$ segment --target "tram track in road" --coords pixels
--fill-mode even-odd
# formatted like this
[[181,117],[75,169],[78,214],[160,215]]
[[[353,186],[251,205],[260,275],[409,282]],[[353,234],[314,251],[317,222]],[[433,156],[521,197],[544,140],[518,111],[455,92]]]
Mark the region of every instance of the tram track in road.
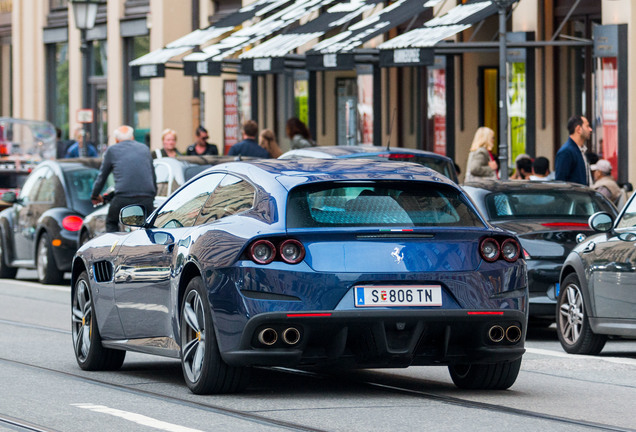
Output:
[[[350,383],[383,392],[406,395],[444,404],[458,406],[464,408],[482,410],[549,422],[558,425],[578,427],[590,430],[625,432],[636,432],[636,429],[552,415],[541,412],[482,402],[411,388],[406,385],[396,384],[395,380],[387,379],[368,379],[366,372],[345,378]],[[324,430],[296,423],[273,419],[262,414],[237,410],[219,405],[196,401],[188,398],[183,398],[145,389],[141,389],[133,385],[119,384],[100,379],[88,377],[81,373],[73,373],[11,359],[0,357],[0,361],[27,368],[35,369],[64,376],[81,381],[151,398],[213,413],[232,417],[264,426],[276,427],[287,430],[316,432]],[[268,370],[280,373],[286,373],[318,380],[325,380],[334,379],[333,375],[301,370],[285,368],[272,368]],[[11,325],[44,331],[59,333],[70,334],[70,332],[44,326],[5,320],[0,320],[0,324]],[[22,430],[48,431],[49,429],[26,429]],[[0,425],[4,421],[0,413]],[[336,378],[340,381],[343,377]]]
[[0,425],[4,425],[12,429],[21,431],[44,432],[57,432],[57,430],[48,428],[31,423],[24,420],[0,414]]

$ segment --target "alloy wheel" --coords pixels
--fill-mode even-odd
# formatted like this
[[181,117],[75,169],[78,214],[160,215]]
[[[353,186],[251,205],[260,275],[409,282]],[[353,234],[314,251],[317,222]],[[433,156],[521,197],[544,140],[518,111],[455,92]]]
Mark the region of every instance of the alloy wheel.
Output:
[[73,342],[76,356],[80,361],[84,362],[89,354],[91,346],[91,337],[93,321],[93,308],[90,290],[85,280],[81,279],[77,282],[76,291],[73,301],[72,312],[72,330]]
[[46,236],[42,236],[39,242],[37,258],[37,272],[39,280],[44,280],[46,277],[46,271],[48,267],[48,244]]
[[569,344],[575,344],[580,338],[584,321],[584,309],[583,298],[580,289],[577,285],[571,284],[566,287],[566,300],[561,305],[559,309],[559,317],[561,332],[563,339]]
[[192,290],[186,295],[184,307],[184,315],[186,328],[185,331],[186,338],[182,341],[183,347],[183,359],[184,369],[188,377],[191,382],[197,382],[202,375],[205,352],[206,331],[204,311],[202,299],[196,290]]

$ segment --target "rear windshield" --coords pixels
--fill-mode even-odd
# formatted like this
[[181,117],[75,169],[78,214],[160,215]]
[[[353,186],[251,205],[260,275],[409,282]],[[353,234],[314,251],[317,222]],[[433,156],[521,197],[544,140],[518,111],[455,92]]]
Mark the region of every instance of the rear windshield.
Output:
[[480,227],[484,226],[477,214],[467,204],[462,194],[454,188],[443,185],[415,182],[381,183],[333,183],[302,186],[294,189],[290,193],[288,201],[287,220],[288,228],[329,227],[370,226],[417,226]]
[[548,217],[553,218],[586,218],[599,211],[605,211],[615,214],[610,204],[595,194],[582,192],[553,190],[540,191],[509,191],[491,194],[486,197],[486,207],[490,220],[517,218],[528,218],[532,219]]
[[[72,199],[74,209],[81,213],[88,214],[94,210],[91,200],[91,194],[94,182],[99,172],[96,168],[84,168],[82,169],[69,170],[64,173],[70,195]],[[101,192],[103,193],[114,184],[112,173],[108,178]]]

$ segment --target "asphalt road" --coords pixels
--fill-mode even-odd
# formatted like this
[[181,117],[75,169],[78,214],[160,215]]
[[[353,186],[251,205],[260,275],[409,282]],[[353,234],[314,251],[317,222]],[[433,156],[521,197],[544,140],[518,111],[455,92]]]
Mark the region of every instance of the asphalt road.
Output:
[[179,361],[128,352],[123,368],[114,372],[84,372],[77,365],[73,355],[70,331],[70,288],[66,286],[43,286],[35,282],[35,273],[21,270],[17,280],[0,280],[0,430],[63,431],[268,431],[273,430],[312,431],[527,431],[636,430],[636,341],[609,341],[601,355],[596,357],[568,355],[560,348],[554,328],[530,331],[520,376],[508,391],[466,391],[455,388],[445,367],[415,367],[393,370],[366,370],[335,374],[319,374],[279,369],[256,369],[247,391],[237,395],[201,396],[192,395],[184,385]]

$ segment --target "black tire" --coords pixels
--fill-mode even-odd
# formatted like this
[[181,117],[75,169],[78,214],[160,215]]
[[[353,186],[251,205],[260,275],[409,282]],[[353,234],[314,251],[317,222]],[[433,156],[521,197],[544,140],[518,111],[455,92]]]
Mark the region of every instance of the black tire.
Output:
[[481,364],[453,365],[449,366],[449,371],[454,384],[458,387],[463,389],[496,390],[505,390],[512,386],[516,380],[521,366],[521,358],[510,362],[501,362],[490,364]]
[[81,247],[91,239],[89,234],[88,230],[83,230],[80,235],[79,241],[79,245],[78,249]]
[[246,368],[229,366],[221,358],[215,334],[210,307],[202,280],[199,276],[189,282],[185,291],[182,303],[180,319],[181,327],[181,360],[184,377],[187,385],[194,394],[216,394],[237,392],[245,388],[249,380],[250,369]]
[[14,279],[17,273],[17,268],[7,265],[5,261],[7,258],[5,255],[4,240],[4,236],[2,231],[0,229],[0,278]]
[[102,346],[100,334],[94,312],[94,305],[87,272],[83,271],[79,276],[72,290],[72,336],[74,352],[78,365],[84,370],[90,371],[111,370],[118,370],[122,365],[127,351],[106,348]]
[[557,302],[556,310],[557,318],[557,335],[562,346],[565,351],[572,354],[580,354],[595,355],[600,353],[604,346],[607,340],[607,336],[594,334],[589,323],[588,313],[586,309],[584,295],[578,276],[574,272],[565,278],[561,286],[561,290]]
[[63,280],[63,273],[57,268],[49,237],[47,233],[43,232],[38,241],[36,251],[36,268],[39,282],[43,284],[61,284]]

